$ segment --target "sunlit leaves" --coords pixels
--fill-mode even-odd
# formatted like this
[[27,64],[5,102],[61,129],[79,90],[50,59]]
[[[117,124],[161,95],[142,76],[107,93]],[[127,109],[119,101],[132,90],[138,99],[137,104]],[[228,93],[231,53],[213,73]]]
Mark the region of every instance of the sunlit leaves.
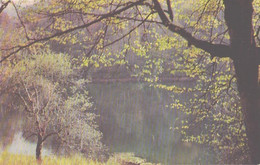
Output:
[[[131,75],[147,82],[157,88],[161,88],[172,92],[173,103],[169,106],[175,110],[179,110],[188,117],[179,128],[184,137],[186,142],[196,142],[200,144],[208,144],[216,153],[233,154],[234,150],[245,151],[245,143],[244,128],[242,122],[241,108],[238,103],[239,100],[234,75],[234,71],[231,60],[214,58],[210,59],[208,54],[201,50],[189,45],[185,40],[177,35],[170,33],[167,28],[161,27],[160,20],[157,15],[152,9],[144,5],[135,6],[131,9],[98,22],[94,21],[105,15],[132,2],[131,1],[109,0],[81,0],[77,1],[71,0],[67,0],[61,1],[56,0],[52,1],[40,1],[33,6],[24,9],[25,15],[24,20],[27,24],[29,38],[40,38],[48,36],[82,25],[94,22],[92,25],[86,28],[79,29],[71,33],[53,38],[50,45],[58,44],[59,48],[53,47],[58,51],[70,52],[72,56],[76,57],[79,64],[85,68],[95,70],[106,68],[111,68],[116,66],[125,67],[131,71]],[[224,7],[221,0],[177,0],[171,5],[174,12],[173,23],[184,28],[194,36],[199,39],[213,43],[228,44],[229,39],[223,17],[223,11]],[[186,81],[191,81],[193,84],[189,87],[178,86],[174,84],[167,84],[160,83],[162,78],[168,78],[172,81],[177,81],[181,78]],[[192,98],[185,102],[181,102],[180,96],[188,93]],[[160,0],[163,9],[166,9],[166,1]],[[254,25],[257,26],[259,19],[254,17]],[[259,4],[259,0],[255,0],[254,5]],[[41,44],[36,48],[41,48],[46,45]],[[18,32],[24,31],[26,29],[20,28]],[[25,72],[25,68],[21,67],[21,71]],[[256,14],[259,9],[256,6]],[[225,148],[225,152],[221,150]]]

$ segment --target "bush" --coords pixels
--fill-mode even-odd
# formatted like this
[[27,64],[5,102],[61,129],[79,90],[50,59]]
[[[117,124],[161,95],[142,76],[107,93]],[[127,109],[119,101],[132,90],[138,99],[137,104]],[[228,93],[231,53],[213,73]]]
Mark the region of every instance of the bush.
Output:
[[7,88],[11,89],[9,93],[4,93],[2,97],[6,97],[11,103],[10,109],[18,110],[23,112],[27,118],[24,124],[24,134],[28,137],[37,137],[36,159],[41,159],[41,151],[43,144],[48,137],[55,136],[60,145],[62,145],[65,153],[72,153],[79,152],[84,154],[85,156],[93,158],[102,158],[106,150],[101,142],[102,134],[98,129],[98,127],[95,121],[97,117],[94,112],[94,108],[87,91],[84,87],[87,81],[78,77],[80,77],[76,70],[72,65],[68,56],[63,54],[55,54],[51,52],[40,52],[40,53],[29,55],[12,65],[10,64],[7,69],[9,73],[3,82]]

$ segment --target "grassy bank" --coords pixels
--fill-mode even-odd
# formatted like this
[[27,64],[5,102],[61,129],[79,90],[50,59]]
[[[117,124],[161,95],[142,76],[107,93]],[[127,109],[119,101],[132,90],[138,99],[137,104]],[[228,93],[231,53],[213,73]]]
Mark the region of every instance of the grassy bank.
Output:
[[[139,164],[142,165],[154,165],[156,164],[149,163],[145,161],[146,160],[134,156],[133,154],[129,153],[120,153],[110,157],[108,161],[104,163],[92,160],[89,160],[77,155],[70,157],[43,157],[43,159],[41,163],[41,165],[131,165]],[[9,153],[7,152],[3,152],[1,153],[0,154],[0,165],[38,165],[38,164],[34,156],[22,155]]]

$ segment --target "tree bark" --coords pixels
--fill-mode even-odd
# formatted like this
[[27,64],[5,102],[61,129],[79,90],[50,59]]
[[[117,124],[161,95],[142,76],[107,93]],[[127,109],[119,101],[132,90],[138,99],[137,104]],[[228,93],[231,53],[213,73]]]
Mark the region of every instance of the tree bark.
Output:
[[253,8],[253,0],[223,0],[225,8],[224,13],[226,25],[227,24],[230,37],[230,45],[226,46],[219,44],[214,44],[195,38],[183,28],[171,23],[165,14],[158,0],[153,0],[154,8],[158,13],[163,25],[167,27],[171,31],[178,34],[188,41],[189,44],[201,49],[211,54],[211,57],[229,57],[233,59],[237,79],[237,83],[243,111],[247,137],[248,139],[248,144],[250,152],[250,158],[252,163],[256,164],[260,163],[260,93],[258,81],[259,50],[256,46],[252,22]]
[[224,0],[225,10],[225,20],[228,27],[230,38],[230,46],[235,67],[236,74],[238,87],[239,92],[241,100],[241,104],[243,111],[249,150],[250,153],[251,163],[257,164],[260,163],[260,99],[258,79],[258,61],[256,60],[258,55],[254,38],[253,33],[254,35],[252,23],[253,5],[252,7],[253,0]]
[[43,137],[39,132],[38,136],[36,150],[36,159],[39,161],[41,161],[42,152],[43,142]]
[[158,0],[153,0],[154,8],[158,13],[163,25],[167,27],[171,31],[178,34],[188,41],[189,44],[201,49],[211,54],[211,57],[229,57],[233,59],[237,79],[237,83],[243,111],[249,150],[250,150],[250,158],[252,163],[256,164],[260,163],[260,92],[258,80],[259,51],[260,49],[256,47],[252,22],[253,8],[253,0],[223,0],[225,8],[224,13],[226,25],[227,24],[230,37],[230,45],[226,46],[219,44],[214,44],[195,38],[183,28],[171,23],[165,14]]
[[257,80],[258,75],[257,70],[258,72],[258,66],[255,61],[246,60],[241,62],[242,61],[237,60],[235,61],[234,61],[237,78],[238,88],[241,100],[241,103],[244,116],[244,120],[246,128],[246,132],[248,140],[248,146],[249,146],[251,162],[254,163],[260,163],[260,101],[258,85]]

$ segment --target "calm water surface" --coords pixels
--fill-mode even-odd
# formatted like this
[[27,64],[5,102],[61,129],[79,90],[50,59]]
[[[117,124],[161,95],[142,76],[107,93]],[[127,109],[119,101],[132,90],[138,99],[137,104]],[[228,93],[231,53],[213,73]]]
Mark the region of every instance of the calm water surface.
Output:
[[[142,83],[101,83],[99,84],[89,84],[87,87],[96,106],[96,111],[99,115],[98,122],[104,137],[103,140],[105,144],[109,147],[111,152],[132,152],[136,155],[144,158],[150,161],[166,164],[193,164],[213,162],[213,158],[207,154],[207,148],[190,143],[182,143],[180,135],[172,129],[178,122],[177,118],[182,119],[184,115],[165,106],[169,104],[173,101],[170,93],[166,91],[152,88]],[[5,147],[9,146],[8,151],[16,153],[35,154],[36,143],[32,141],[25,140],[22,134],[22,119],[21,115],[14,113],[2,114],[0,116],[0,135],[2,146]],[[47,144],[43,152],[43,155],[52,155],[51,147]],[[188,101],[190,97],[187,95],[182,95],[180,99]],[[183,85],[187,86],[192,85],[191,83],[186,83]]]

